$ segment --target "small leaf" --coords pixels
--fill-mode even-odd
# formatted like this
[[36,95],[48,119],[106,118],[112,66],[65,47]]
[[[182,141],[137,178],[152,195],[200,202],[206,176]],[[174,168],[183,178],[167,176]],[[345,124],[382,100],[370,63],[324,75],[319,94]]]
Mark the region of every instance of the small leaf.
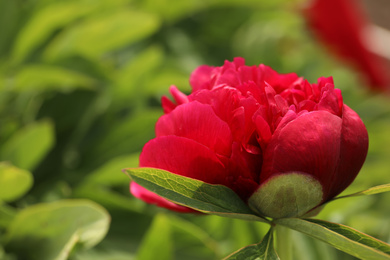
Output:
[[48,121],[42,121],[36,123],[30,124],[16,132],[10,139],[6,141],[2,147],[0,147],[0,158],[11,162],[16,166],[24,169],[33,170],[51,148],[54,143],[54,132],[53,125]]
[[93,202],[85,200],[64,200],[51,203],[44,203],[31,206],[23,210],[14,218],[9,227],[6,236],[6,250],[14,253],[18,255],[18,259],[45,260],[63,260],[68,259],[69,254],[75,245],[79,244],[86,248],[92,247],[102,240],[107,232],[109,227],[110,217],[104,208]]
[[279,258],[274,248],[273,243],[273,229],[272,226],[261,242],[258,244],[251,245],[246,247],[242,248],[236,252],[225,258],[225,260],[278,260]]
[[0,166],[0,200],[7,201],[12,201],[17,199],[25,194],[31,187],[33,183],[33,178],[31,173],[25,170],[20,169],[9,164],[1,161]]
[[155,259],[168,260],[173,259],[173,254],[172,249],[173,249],[171,233],[171,227],[168,218],[164,215],[161,214],[156,216],[151,226],[145,236],[137,253],[136,260],[150,260]]
[[320,240],[342,251],[359,258],[369,260],[390,260],[390,245],[383,242],[349,227],[339,224],[321,220],[307,219],[288,218],[286,219],[280,219],[273,221],[276,223],[288,227]]
[[372,195],[381,193],[388,192],[390,191],[390,182],[389,184],[385,184],[369,188],[369,189],[351,194],[337,197],[331,201],[339,199],[352,197],[366,195]]
[[214,185],[205,183],[201,181],[174,174],[160,169],[150,168],[130,168],[125,171],[135,182],[158,195],[181,205],[186,206],[205,213],[218,215],[228,217],[267,222],[267,220],[255,215],[244,202],[240,199],[236,193],[227,187],[222,185]]

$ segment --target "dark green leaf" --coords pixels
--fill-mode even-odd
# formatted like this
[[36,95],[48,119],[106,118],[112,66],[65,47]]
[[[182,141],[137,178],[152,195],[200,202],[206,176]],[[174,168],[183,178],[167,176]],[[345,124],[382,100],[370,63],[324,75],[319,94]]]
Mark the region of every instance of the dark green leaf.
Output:
[[343,225],[321,220],[307,219],[288,218],[286,219],[280,219],[273,221],[277,224],[285,226],[303,233],[327,243],[340,250],[359,258],[369,260],[390,260],[390,245],[383,242],[349,227]]
[[273,243],[273,229],[272,226],[261,242],[258,244],[251,245],[243,248],[232,254],[226,258],[224,259],[227,260],[278,260],[279,258],[274,248]]
[[255,215],[243,201],[239,198],[235,192],[223,185],[213,185],[205,183],[201,181],[174,174],[163,170],[151,168],[130,168],[125,170],[135,182],[149,190],[161,196],[178,204],[192,208],[205,213],[218,215],[228,217],[267,222],[267,220]]

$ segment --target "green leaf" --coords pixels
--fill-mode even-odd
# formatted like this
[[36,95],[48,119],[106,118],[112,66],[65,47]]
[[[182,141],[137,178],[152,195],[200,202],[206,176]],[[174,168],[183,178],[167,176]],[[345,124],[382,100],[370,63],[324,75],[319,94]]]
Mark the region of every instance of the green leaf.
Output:
[[[16,214],[16,210],[12,207],[6,204],[1,204],[1,200],[0,202],[0,227],[4,228],[8,228],[8,227],[15,216]],[[1,256],[0,259],[2,259]]]
[[88,159],[91,160],[105,161],[110,158],[129,153],[137,152],[142,149],[143,145],[154,136],[154,125],[162,113],[160,109],[145,109],[138,113],[131,114],[115,124],[110,125],[109,131],[97,142],[95,142],[95,146],[91,149],[90,154]]
[[33,183],[33,179],[32,174],[28,171],[20,169],[9,164],[4,162],[0,162],[0,201],[12,201],[17,199],[25,194],[31,187]]
[[[162,48],[157,45],[148,48],[138,54],[126,64],[120,70],[115,78],[115,88],[112,89],[114,92],[116,100],[123,100],[128,102],[129,98],[134,97],[134,102],[140,102],[143,100],[138,97],[145,95],[145,88],[149,86],[149,82],[148,80],[148,84],[145,84],[145,80],[153,79],[156,75],[156,73],[162,69],[156,70],[164,61],[164,53]],[[164,86],[166,91],[168,86],[174,82],[172,78],[169,84]],[[144,87],[140,89],[140,85],[144,85]]]
[[1,148],[0,146],[0,156],[1,160],[7,160],[16,166],[24,169],[33,170],[49,151],[54,143],[54,130],[51,122],[46,120],[28,125],[18,131],[7,140]]
[[55,38],[46,50],[44,56],[50,60],[61,58],[69,55],[78,54],[92,58],[96,58],[107,52],[133,43],[137,41],[141,40],[155,32],[160,26],[160,22],[157,16],[137,11],[131,11],[126,9],[95,17],[68,29]]
[[94,183],[102,184],[106,186],[109,186],[127,184],[128,186],[128,179],[125,175],[120,173],[120,169],[126,168],[126,166],[137,167],[139,159],[139,153],[132,153],[134,154],[129,154],[116,157],[110,160],[97,169],[87,176],[84,182],[89,184]]
[[85,200],[64,200],[51,203],[44,203],[31,206],[21,211],[15,218],[10,225],[6,237],[6,250],[14,253],[18,255],[18,259],[45,260],[63,260],[68,259],[69,254],[76,244],[89,248],[95,245],[103,239],[107,232],[109,227],[110,217],[106,210],[97,204],[93,202]]
[[383,242],[349,227],[339,224],[321,220],[307,219],[288,218],[286,219],[280,219],[273,221],[276,223],[288,227],[320,240],[342,251],[359,258],[369,260],[390,260],[390,245]]
[[41,10],[34,15],[21,31],[16,41],[12,54],[15,61],[20,62],[42,43],[56,30],[87,14],[91,13],[96,9],[96,5],[93,5],[85,3],[71,1],[73,2],[62,2],[53,4]]
[[331,201],[339,199],[352,197],[366,195],[372,195],[381,193],[388,192],[390,191],[390,182],[389,184],[385,184],[369,188],[369,189],[351,194],[337,197]]
[[12,89],[18,91],[27,91],[32,90],[41,91],[53,89],[55,90],[68,91],[78,87],[83,88],[92,88],[95,83],[95,81],[91,78],[74,71],[58,67],[46,65],[30,65],[26,66],[15,75],[12,81],[13,82]]
[[[210,251],[213,253],[213,258],[217,259],[221,259],[222,257],[221,247],[218,243],[215,237],[210,236],[211,232],[214,235],[216,234],[198,223],[194,223],[191,219],[187,219],[174,215],[170,215],[169,218],[172,229],[175,236],[178,236],[178,234],[184,234],[190,237],[192,241],[197,240],[201,244],[195,243],[193,244],[198,245],[202,248],[202,253]],[[189,239],[179,235],[179,239],[176,238],[175,241],[176,248],[178,248],[179,244],[184,243],[180,246],[184,247],[188,246]],[[191,256],[194,256],[194,252],[198,253],[200,249],[196,246],[192,246],[191,250],[186,250],[185,253]],[[239,221],[242,223],[249,223],[247,222]],[[232,221],[234,219],[227,219]],[[218,220],[222,220],[219,217]]]
[[236,193],[227,187],[222,185],[214,185],[205,183],[201,181],[174,174],[160,169],[150,168],[130,168],[125,171],[135,182],[149,190],[175,203],[192,208],[205,213],[218,215],[228,217],[267,222],[267,220],[255,215],[244,202],[240,199]]
[[173,249],[171,233],[171,228],[168,217],[162,214],[158,214],[155,218],[151,226],[145,235],[140,246],[138,250],[136,260],[152,260],[156,259],[167,260],[173,259]]
[[260,243],[248,246],[241,249],[225,258],[225,260],[278,260],[279,258],[274,248],[273,241],[273,227],[270,228],[270,229],[263,239]]

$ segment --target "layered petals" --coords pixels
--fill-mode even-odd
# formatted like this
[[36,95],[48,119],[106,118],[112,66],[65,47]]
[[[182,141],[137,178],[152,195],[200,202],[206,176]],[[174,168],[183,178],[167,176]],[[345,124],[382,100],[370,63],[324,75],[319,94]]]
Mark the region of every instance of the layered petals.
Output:
[[[367,132],[359,116],[347,106],[343,102],[340,90],[334,88],[333,78],[319,78],[317,83],[311,84],[294,73],[279,74],[266,65],[252,66],[245,66],[243,58],[235,58],[233,62],[226,61],[222,67],[201,66],[192,73],[190,81],[193,88],[192,93],[186,96],[173,86],[170,90],[174,101],[163,97],[162,102],[165,114],[156,123],[156,137],[145,145],[140,156],[140,166],[158,168],[180,175],[210,183],[224,185],[230,188],[244,201],[254,208],[270,217],[294,216],[303,214],[322,203],[326,202],[341,192],[351,183],[358,173],[366,157],[368,146]],[[130,190],[136,197],[153,204],[180,212],[193,212],[192,210],[173,203],[133,183]],[[284,205],[290,201],[299,201],[299,210],[293,205]],[[314,197],[308,202],[305,197],[311,190]],[[270,191],[274,197],[268,201],[263,199]],[[268,211],[273,208],[277,211],[284,209],[282,214]],[[274,198],[284,193],[286,199]],[[296,190],[301,196],[289,193]],[[278,202],[277,206],[269,208],[274,202]],[[308,186],[315,187],[315,192]]]

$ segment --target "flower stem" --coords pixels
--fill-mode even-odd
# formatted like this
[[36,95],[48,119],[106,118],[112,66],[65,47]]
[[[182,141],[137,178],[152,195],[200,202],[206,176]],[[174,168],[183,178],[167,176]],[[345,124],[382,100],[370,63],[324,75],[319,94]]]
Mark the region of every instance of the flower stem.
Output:
[[280,225],[276,225],[275,227],[276,241],[276,250],[280,258],[280,260],[293,260],[292,255],[293,251],[292,248],[291,231],[290,229]]

